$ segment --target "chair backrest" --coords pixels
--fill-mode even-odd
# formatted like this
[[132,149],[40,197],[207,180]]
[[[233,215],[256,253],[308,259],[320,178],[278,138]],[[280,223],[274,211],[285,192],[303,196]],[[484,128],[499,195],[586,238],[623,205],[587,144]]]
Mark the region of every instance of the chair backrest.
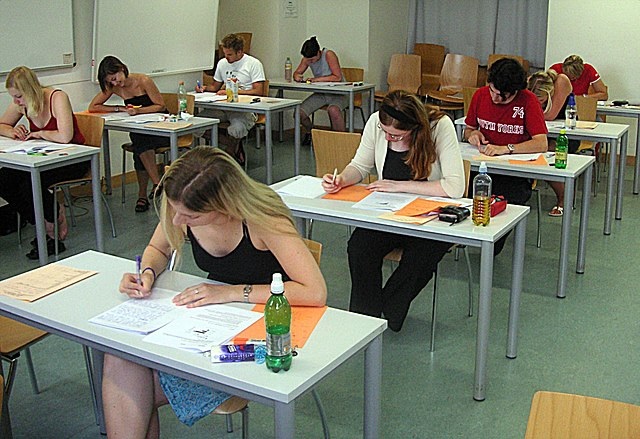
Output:
[[75,114],[80,131],[85,138],[85,146],[101,147],[102,143],[102,136],[104,125],[104,119],[96,115],[82,114]]
[[316,176],[321,177],[326,174],[331,173],[337,168],[339,172],[343,170],[353,157],[360,143],[361,138],[361,134],[312,129],[312,140],[316,166]]
[[314,258],[314,259],[318,265],[320,265],[322,252],[322,244],[319,242],[311,240],[304,238],[302,238],[305,244]]
[[524,68],[525,61],[523,57],[522,56],[506,54],[490,54],[488,57],[487,64],[487,68],[488,68],[496,61],[503,58],[509,58],[517,60]]
[[559,438],[568,439],[588,438],[609,439],[628,439],[640,437],[640,406],[621,402],[571,394],[543,391],[539,391],[534,394],[525,435],[525,439]]
[[0,317],[0,355],[4,356],[13,354],[22,350],[34,343],[43,337],[48,333],[16,321],[6,317]]
[[387,79],[389,92],[397,90],[405,90],[412,93],[418,93],[422,82],[421,71],[421,60],[420,56],[411,54],[393,54],[391,58]]
[[440,90],[444,89],[453,90],[457,92],[461,91],[463,87],[475,87],[477,84],[478,69],[479,63],[478,59],[469,56],[450,53],[446,55],[440,76]]
[[463,166],[465,177],[465,187],[463,195],[464,198],[468,197],[469,193],[470,176],[471,166],[471,162],[468,160],[463,160]]
[[[360,82],[364,80],[364,68],[342,67],[341,69],[345,81],[352,82]],[[354,96],[354,107],[362,107],[362,93],[355,93]]]
[[441,45],[426,43],[415,43],[413,52],[421,57],[421,71],[423,75],[430,74],[439,75],[442,69],[446,52],[445,46]]
[[473,96],[477,90],[479,88],[475,87],[463,87],[462,91],[463,95],[463,105],[464,115],[466,116],[471,101]]
[[[178,114],[178,102],[177,93],[161,93],[163,99],[167,110],[171,114]],[[195,96],[191,94],[187,94],[187,112],[194,115],[195,107]]]
[[597,99],[593,97],[579,95],[575,97],[578,116],[578,119],[584,121],[596,121],[597,103]]

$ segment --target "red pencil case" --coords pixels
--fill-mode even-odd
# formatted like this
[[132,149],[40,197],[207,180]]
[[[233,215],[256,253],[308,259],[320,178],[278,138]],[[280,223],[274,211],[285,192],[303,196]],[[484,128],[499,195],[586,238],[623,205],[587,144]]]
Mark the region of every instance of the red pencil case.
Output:
[[490,207],[490,216],[493,217],[497,215],[506,209],[508,203],[506,199],[502,195],[496,196],[497,195],[492,195]]

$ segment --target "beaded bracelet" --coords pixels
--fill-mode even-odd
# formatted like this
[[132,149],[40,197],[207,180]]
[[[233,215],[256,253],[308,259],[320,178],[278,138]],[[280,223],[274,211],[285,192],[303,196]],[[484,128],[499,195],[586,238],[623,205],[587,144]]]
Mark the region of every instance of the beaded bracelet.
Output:
[[147,272],[145,271],[150,270],[153,275],[153,283],[155,283],[157,277],[156,274],[155,270],[151,267],[146,267],[143,271],[142,269],[142,273]]

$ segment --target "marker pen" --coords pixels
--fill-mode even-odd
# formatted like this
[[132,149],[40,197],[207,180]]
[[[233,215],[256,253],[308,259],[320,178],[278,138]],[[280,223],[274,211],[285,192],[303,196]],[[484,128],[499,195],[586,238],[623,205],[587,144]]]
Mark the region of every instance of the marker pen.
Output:
[[141,255],[136,255],[136,279],[138,284],[141,285],[142,285],[141,276]]

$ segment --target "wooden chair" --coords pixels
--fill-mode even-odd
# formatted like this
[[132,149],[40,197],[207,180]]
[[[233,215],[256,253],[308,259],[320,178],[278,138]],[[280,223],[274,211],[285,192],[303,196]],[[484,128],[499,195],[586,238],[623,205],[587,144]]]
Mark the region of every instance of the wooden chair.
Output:
[[529,70],[529,65],[528,61],[523,58],[522,56],[506,54],[489,54],[487,62],[487,69],[496,61],[503,58],[509,58],[517,60],[521,64],[527,73]]
[[631,439],[640,437],[640,406],[630,404],[622,402],[572,394],[543,391],[539,391],[534,394],[527,425],[525,439],[542,439],[552,438],[575,439],[595,438],[602,439]]
[[387,77],[388,91],[375,91],[375,100],[381,102],[388,92],[399,90],[405,90],[412,93],[419,93],[422,82],[421,71],[421,59],[419,55],[407,54],[392,54]]
[[[343,67],[342,71],[345,81],[352,82],[360,82],[364,81],[364,69],[360,68],[347,67]],[[363,122],[363,126],[366,122],[362,104],[363,102],[362,93],[355,93],[354,96],[354,111],[356,108],[360,112]],[[346,120],[347,107],[343,111]],[[352,125],[353,125],[353,121],[350,121]]]
[[[437,285],[438,269],[436,268],[433,279],[432,309],[431,322],[430,352],[434,352],[435,348],[436,317],[437,313]],[[463,250],[468,272],[468,315],[470,318],[473,314],[473,293],[472,270],[467,246],[460,246],[456,244],[450,248],[456,251],[461,247]],[[470,170],[471,164],[469,160],[463,160],[464,171],[465,175],[465,187],[463,197],[467,197],[468,195]],[[402,249],[396,248],[387,254],[384,259],[392,262],[399,263],[402,257]]]
[[438,90],[430,90],[426,92],[427,97],[435,101],[441,110],[446,111],[461,111],[464,107],[463,97],[461,95],[463,87],[475,87],[477,83],[478,67],[479,63],[478,59],[468,56],[450,53],[446,55],[440,76],[440,84]]
[[[121,176],[122,198],[122,203],[125,204],[125,183],[126,161],[126,153],[128,152],[133,153],[133,146],[131,142],[129,142],[122,145],[122,171]],[[166,108],[169,114],[178,114],[178,104],[177,93],[161,93]],[[178,137],[178,149],[188,149],[192,147],[194,143],[194,134],[189,134]],[[155,155],[164,155],[164,163],[169,163],[170,146],[160,146],[155,149]],[[190,114],[194,114],[195,108],[195,96],[187,93],[187,112]]]
[[471,101],[473,96],[477,90],[479,88],[475,87],[463,87],[462,91],[463,97],[463,111],[465,116],[466,116]]
[[426,92],[428,90],[434,90],[438,88],[440,81],[440,75],[444,62],[446,51],[445,46],[427,43],[415,43],[413,53],[419,55],[421,58],[421,75],[422,79],[421,83],[422,87],[422,92]]
[[[75,226],[76,222],[73,210],[72,200],[69,188],[91,184],[92,180],[92,173],[90,168],[88,172],[83,178],[60,181],[48,187],[54,193],[54,227],[55,253],[57,256],[59,243],[58,232],[58,223],[57,192],[62,192],[69,210],[71,219],[71,224]],[[104,119],[95,115],[83,114],[75,114],[79,128],[85,138],[85,145],[98,148],[102,147],[102,136],[104,125]],[[101,192],[101,197],[110,221],[113,238],[117,236],[113,218],[110,208],[105,197]]]
[[[592,122],[596,121],[597,103],[597,99],[587,96],[575,96],[577,112],[579,121],[583,121]],[[598,148],[597,149],[598,143],[586,140],[582,140],[576,152],[577,154],[592,155],[596,157],[593,190],[594,197],[597,192],[597,182],[599,181],[600,167]]]

